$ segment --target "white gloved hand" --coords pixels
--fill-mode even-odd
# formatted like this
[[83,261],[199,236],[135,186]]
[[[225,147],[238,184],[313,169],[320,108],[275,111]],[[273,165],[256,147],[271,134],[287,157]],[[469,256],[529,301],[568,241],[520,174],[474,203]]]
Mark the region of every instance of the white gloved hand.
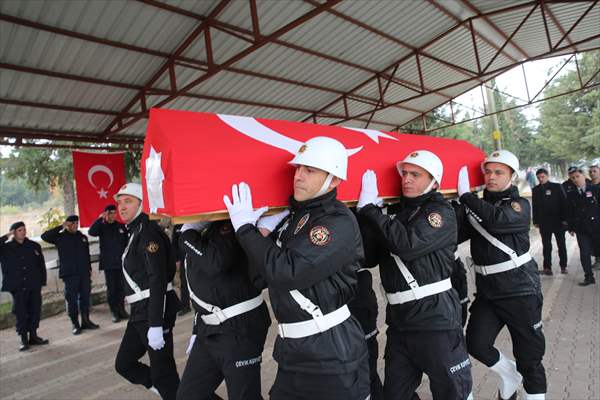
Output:
[[269,216],[264,216],[260,218],[257,222],[257,228],[263,228],[269,231],[269,232],[273,232],[277,226],[284,218],[288,216],[290,212],[289,209],[283,211]]
[[199,222],[187,223],[183,224],[180,230],[181,234],[182,233],[188,230],[192,230],[201,231],[210,224],[210,221],[197,221]]
[[156,351],[161,349],[164,347],[165,343],[163,335],[163,330],[162,325],[158,327],[150,327],[147,333],[148,343],[151,348]]
[[249,223],[255,225],[259,217],[268,210],[268,207],[264,207],[254,210],[252,206],[252,199],[250,187],[246,183],[242,182],[238,185],[232,185],[232,195],[233,203],[228,196],[224,195],[223,200],[228,210],[234,230],[236,231],[242,226]]
[[378,196],[377,180],[377,176],[373,170],[366,170],[362,177],[362,182],[361,189],[357,205],[357,209],[360,209],[365,206],[369,204],[379,205],[382,201]]
[[470,192],[470,185],[468,173],[468,170],[466,166],[464,166],[459,170],[458,179],[457,191],[459,195],[460,196],[461,196],[466,193]]
[[193,334],[190,338],[188,346],[185,353],[189,355],[192,349],[196,339],[197,335],[195,334]]

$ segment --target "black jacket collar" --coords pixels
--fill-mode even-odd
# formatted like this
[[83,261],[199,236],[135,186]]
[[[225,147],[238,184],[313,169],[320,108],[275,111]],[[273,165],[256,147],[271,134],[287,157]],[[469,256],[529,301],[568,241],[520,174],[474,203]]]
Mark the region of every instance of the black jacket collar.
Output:
[[313,209],[318,207],[322,207],[327,209],[334,206],[336,202],[337,193],[337,189],[335,187],[333,190],[320,196],[315,198],[302,201],[297,201],[291,196],[289,201],[290,203],[290,208],[294,211],[301,212],[305,210]]

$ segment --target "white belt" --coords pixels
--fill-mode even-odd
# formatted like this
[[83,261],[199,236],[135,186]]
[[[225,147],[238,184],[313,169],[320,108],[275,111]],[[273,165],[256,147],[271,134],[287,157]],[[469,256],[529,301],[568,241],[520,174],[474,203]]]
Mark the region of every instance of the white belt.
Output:
[[291,323],[282,323],[278,325],[279,335],[283,338],[301,338],[324,332],[340,324],[350,317],[351,314],[346,304],[336,310],[325,315],[314,317],[311,319],[306,321]]
[[264,302],[262,295],[258,295],[258,296],[249,300],[241,302],[223,309],[218,309],[217,306],[215,311],[210,314],[202,315],[200,316],[204,323],[208,325],[219,325],[229,319],[252,310],[260,306]]
[[[126,296],[125,298],[129,304],[131,304],[150,297],[150,289],[144,289],[146,290],[136,291],[134,294]],[[174,290],[171,282],[170,281],[167,285],[167,291],[169,291]]]
[[385,293],[389,303],[393,305],[406,303],[412,301],[417,300],[440,293],[444,292],[452,288],[450,277],[443,280],[404,291],[392,293]]
[[510,260],[504,262],[491,265],[482,266],[478,265],[473,265],[476,272],[485,276],[488,275],[495,274],[503,272],[520,267],[532,259],[531,255],[527,252],[522,255]]

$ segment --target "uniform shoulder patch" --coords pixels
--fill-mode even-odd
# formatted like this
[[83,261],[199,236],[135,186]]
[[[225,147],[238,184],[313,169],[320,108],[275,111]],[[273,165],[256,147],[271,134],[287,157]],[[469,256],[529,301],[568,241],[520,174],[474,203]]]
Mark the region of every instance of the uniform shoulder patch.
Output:
[[515,212],[520,213],[522,210],[520,203],[516,201],[512,201],[514,202],[511,202],[511,206]]
[[322,226],[315,226],[310,230],[309,235],[310,240],[313,245],[319,246],[323,246],[329,243],[331,239],[331,235],[329,231],[326,227]]
[[150,242],[149,242],[146,248],[146,250],[150,253],[156,253],[159,249],[159,244],[156,242],[152,241]]
[[443,220],[442,215],[436,212],[434,212],[429,214],[427,218],[430,225],[435,228],[441,228],[443,225]]

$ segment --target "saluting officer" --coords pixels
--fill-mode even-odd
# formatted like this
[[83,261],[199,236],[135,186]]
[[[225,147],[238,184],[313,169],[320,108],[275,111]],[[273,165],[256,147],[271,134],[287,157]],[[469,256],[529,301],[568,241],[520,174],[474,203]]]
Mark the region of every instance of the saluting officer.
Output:
[[267,285],[262,278],[249,271],[246,255],[238,243],[230,220],[207,223],[185,224],[181,229],[180,243],[187,256],[184,271],[196,314],[193,333],[188,348],[189,357],[177,394],[178,400],[212,398],[214,392],[224,379],[229,400],[262,400],[260,367],[266,335],[271,322],[268,310],[260,292]]
[[104,271],[107,290],[107,300],[112,316],[112,321],[116,323],[123,319],[128,319],[128,315],[124,307],[124,279],[122,271],[122,263],[121,258],[127,243],[127,231],[124,225],[116,220],[116,206],[112,204],[106,206],[103,212],[88,230],[88,235],[99,237],[100,243],[100,264],[99,269]]
[[[155,221],[150,221],[148,215],[142,212],[142,186],[136,183],[127,183],[121,187],[114,197],[118,204],[119,213],[129,232],[129,240],[122,257],[123,273],[127,284],[125,289],[126,299],[131,306],[129,320],[115,360],[116,371],[131,383],[142,385],[166,400],[175,400],[179,382],[179,378],[173,354],[173,330],[177,313],[181,307],[180,303],[171,283],[175,273],[175,258],[168,238]],[[150,367],[138,361],[148,352]]]
[[[422,378],[422,373],[426,373],[430,380],[430,388],[434,399],[470,399],[472,395],[471,363],[465,347],[462,325],[460,299],[452,286],[451,275],[455,267],[455,253],[457,246],[457,228],[454,210],[438,191],[443,175],[443,166],[441,161],[433,152],[418,149],[396,164],[402,180],[402,198],[399,206],[388,209],[388,214],[384,215],[378,206],[379,200],[375,172],[369,170],[363,175],[361,191],[358,203],[359,213],[375,230],[376,234],[364,241],[379,243],[378,256],[382,282],[388,302],[386,310],[387,338],[385,353],[385,370],[384,393],[386,399],[414,399]],[[367,243],[366,249],[373,247]]]
[[547,275],[552,275],[552,235],[554,235],[557,243],[561,273],[567,274],[567,253],[565,241],[565,237],[567,208],[566,195],[562,185],[549,181],[548,172],[545,168],[539,168],[536,173],[539,183],[532,191],[532,203],[533,223],[535,227],[539,229],[542,240],[543,250],[543,273]]
[[599,254],[600,240],[600,187],[592,184],[591,182],[586,180],[583,170],[579,169],[570,174],[570,178],[575,188],[576,189],[570,191],[567,196],[569,204],[568,211],[568,219],[569,231],[571,235],[576,235],[577,240],[580,251],[580,260],[585,276],[585,280],[578,285],[585,286],[596,283],[593,273],[591,263],[591,254]]
[[41,288],[46,285],[46,270],[44,258],[41,247],[39,244],[28,239],[25,224],[20,221],[12,224],[10,228],[9,233],[0,237],[0,262],[3,279],[1,291],[10,292],[13,298],[13,312],[16,318],[16,330],[21,339],[20,351],[28,350],[29,345],[44,345],[50,342],[38,336],[37,331],[39,325],[42,301]]
[[[504,399],[516,399],[518,389],[522,380],[525,391],[523,399],[544,399],[546,391],[546,378],[542,360],[545,350],[545,340],[542,330],[541,312],[542,308],[542,297],[537,265],[529,253],[530,206],[528,201],[519,195],[517,187],[511,184],[519,168],[519,161],[515,155],[505,149],[494,152],[482,162],[482,168],[486,187],[482,199],[471,193],[466,166],[459,171],[458,190],[461,205],[456,209],[459,223],[459,242],[470,239],[470,249],[476,275],[477,294],[470,310],[470,316],[466,335],[468,352],[474,357],[500,375],[499,398]],[[498,351],[494,346],[495,339],[505,325],[511,336],[516,363]]]
[[267,282],[272,307],[279,324],[273,355],[279,366],[274,384],[270,392],[271,399],[326,399],[363,400],[369,396],[368,354],[363,331],[359,323],[350,313],[347,304],[356,294],[358,269],[363,257],[362,242],[358,225],[350,210],[336,199],[336,187],[346,178],[347,162],[347,151],[339,141],[325,137],[315,137],[304,143],[290,163],[296,167],[294,178],[293,196],[290,200],[290,213],[277,226],[270,237],[263,237],[255,225],[258,218],[266,209],[253,210],[250,189],[247,184],[234,185],[232,189],[233,202],[225,195],[225,201],[239,242],[246,253],[250,264]]
[[[91,283],[91,265],[88,238],[78,230],[79,217],[75,215],[68,216],[64,223],[43,233],[40,237],[45,241],[55,245],[58,251],[59,261],[59,277],[63,280],[65,287],[65,297],[67,304],[68,313],[72,323],[72,333],[76,335],[80,334],[82,329],[99,329],[98,325],[92,322],[89,317],[90,309]],[[79,314],[81,314],[81,324],[79,320]]]

